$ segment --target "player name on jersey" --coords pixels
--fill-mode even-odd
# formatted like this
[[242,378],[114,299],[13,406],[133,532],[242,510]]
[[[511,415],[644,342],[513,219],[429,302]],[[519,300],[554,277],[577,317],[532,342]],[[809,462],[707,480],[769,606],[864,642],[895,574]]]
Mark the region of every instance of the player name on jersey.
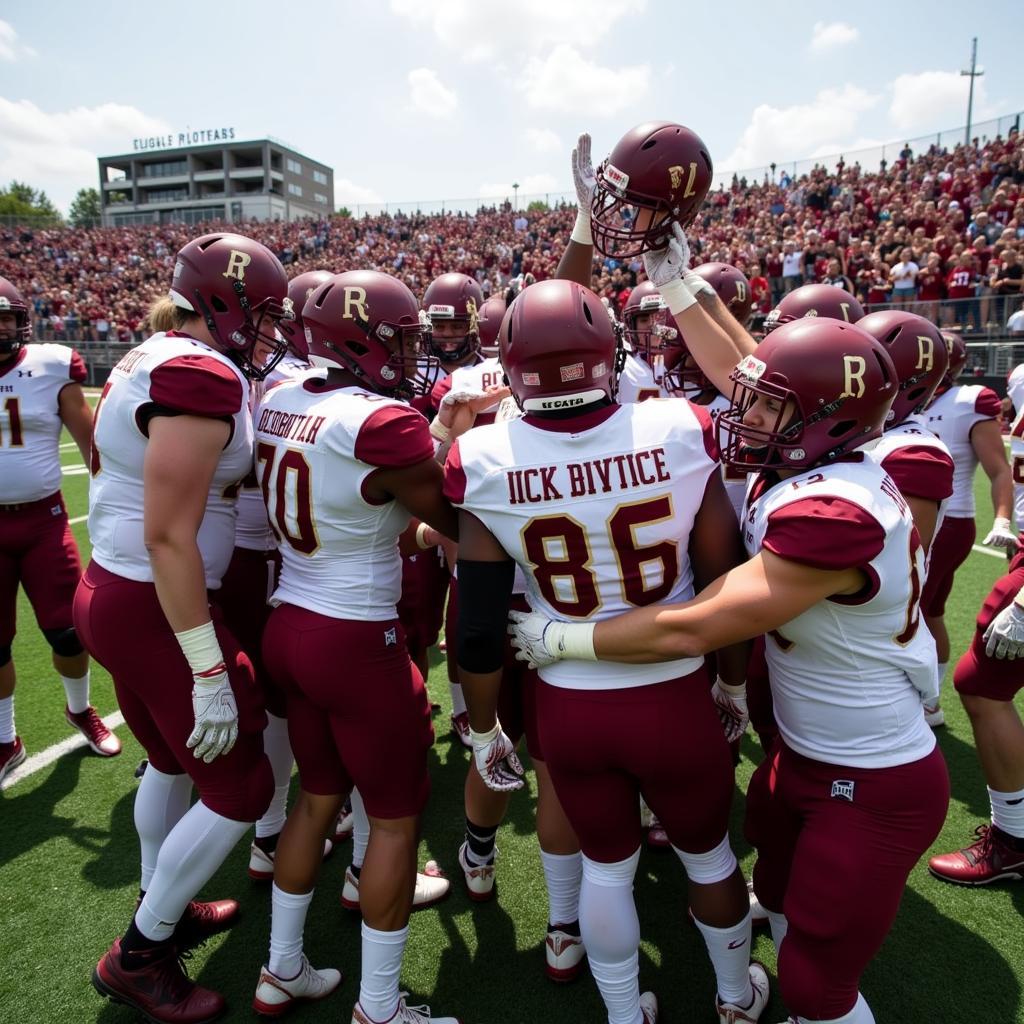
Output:
[[671,480],[671,476],[666,467],[666,457],[663,447],[580,462],[512,470],[506,472],[510,505],[531,504],[608,493],[617,490],[628,490]]
[[327,417],[320,415],[294,414],[265,408],[260,413],[257,431],[299,443],[311,445],[315,444],[318,432],[326,421]]

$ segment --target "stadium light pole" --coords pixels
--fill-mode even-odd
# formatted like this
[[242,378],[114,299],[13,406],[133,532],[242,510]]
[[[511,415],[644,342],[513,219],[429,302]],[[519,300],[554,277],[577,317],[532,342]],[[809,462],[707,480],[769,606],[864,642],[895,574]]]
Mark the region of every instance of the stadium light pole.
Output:
[[972,44],[970,69],[961,70],[960,75],[970,77],[967,116],[967,122],[965,130],[965,145],[970,145],[973,98],[975,78],[980,77],[984,74],[984,69],[977,69],[976,63],[977,49],[977,37],[973,37]]
[[514,209],[517,213],[518,209],[518,191],[519,185],[517,182],[512,184],[514,192]]

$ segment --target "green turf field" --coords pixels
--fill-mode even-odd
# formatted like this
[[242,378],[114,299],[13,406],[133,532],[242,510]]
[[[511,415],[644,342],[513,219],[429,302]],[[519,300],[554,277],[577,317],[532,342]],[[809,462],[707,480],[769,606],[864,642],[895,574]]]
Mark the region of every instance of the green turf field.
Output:
[[[122,726],[123,756],[107,761],[77,750],[0,794],[0,1022],[130,1022],[133,1012],[100,999],[88,983],[92,965],[129,921],[138,885],[137,847],[132,824],[133,772],[143,752]],[[596,1023],[605,1020],[601,1001],[589,976],[565,988],[553,985],[542,974],[547,899],[532,824],[534,789],[516,795],[499,838],[498,901],[475,907],[464,894],[455,857],[462,831],[462,789],[468,754],[449,736],[446,676],[436,652],[430,679],[431,695],[445,706],[434,721],[438,735],[432,754],[433,795],[425,817],[421,861],[433,856],[453,877],[452,895],[438,907],[414,915],[402,982],[414,998],[471,1024]],[[914,872],[893,932],[862,985],[879,1023],[1024,1022],[1024,883],[973,892],[939,883],[920,865]],[[635,887],[642,929],[641,986],[656,990],[667,1022],[715,1021],[713,976],[699,934],[687,924],[683,871],[672,852],[644,851]],[[249,849],[243,842],[205,891],[209,897],[235,896],[242,902],[243,918],[235,928],[197,951],[190,967],[193,977],[225,993],[231,1005],[227,1020],[252,1019],[250,1003],[269,936],[269,890],[249,881],[245,871]],[[306,949],[315,965],[340,967],[346,976],[340,991],[324,1003],[294,1010],[295,1021],[347,1021],[358,992],[359,920],[337,903],[349,851],[343,845],[326,864],[308,922]],[[49,652],[23,600],[14,652],[20,683],[16,700],[18,729],[31,755],[67,737],[62,690],[49,662]],[[948,726],[938,733],[951,773],[953,801],[935,852],[965,844],[976,824],[989,819],[987,797],[965,715],[949,685],[943,694]],[[961,571],[947,620],[956,657],[966,646],[977,609],[1005,562],[974,552]],[[741,837],[742,793],[761,752],[749,735],[744,744],[733,817],[733,840],[747,870],[754,859]],[[87,513],[87,476],[65,475],[64,490],[72,520]],[[115,710],[111,684],[103,669],[93,668],[93,700],[103,716]],[[978,481],[980,538],[992,521],[986,483]],[[774,948],[766,935],[757,937],[753,952],[774,970]],[[761,1020],[773,1024],[786,1016],[777,995]],[[89,549],[84,520],[73,527],[85,561]],[[61,452],[66,467],[81,463],[73,446]]]

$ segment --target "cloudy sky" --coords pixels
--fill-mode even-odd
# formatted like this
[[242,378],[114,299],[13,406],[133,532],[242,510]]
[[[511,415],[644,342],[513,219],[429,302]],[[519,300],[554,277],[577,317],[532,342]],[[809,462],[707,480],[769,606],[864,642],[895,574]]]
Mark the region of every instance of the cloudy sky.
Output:
[[579,131],[592,131],[596,157],[605,154],[626,129],[643,120],[662,118],[685,123],[704,137],[718,170],[754,167],[920,135],[964,124],[970,37],[979,36],[979,62],[986,70],[975,91],[975,120],[1024,110],[1024,79],[1019,56],[1019,4],[1011,1],[898,3],[863,0],[856,4],[679,0],[381,0],[377,3],[236,0],[107,6],[46,0],[8,0],[0,10],[0,184],[15,178],[43,188],[65,209],[79,187],[97,184],[95,156],[129,151],[134,137],[233,125],[239,138],[277,137],[335,169],[336,204],[506,195],[517,180],[520,195],[571,190],[568,153]]

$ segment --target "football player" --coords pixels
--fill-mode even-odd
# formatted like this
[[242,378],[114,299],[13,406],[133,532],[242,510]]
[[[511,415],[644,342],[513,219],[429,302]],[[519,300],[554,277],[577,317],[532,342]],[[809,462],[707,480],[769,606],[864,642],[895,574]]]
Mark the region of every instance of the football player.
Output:
[[[251,663],[208,596],[219,587],[234,548],[236,494],[252,465],[253,431],[248,402],[249,378],[262,378],[285,350],[275,325],[290,315],[285,270],[267,247],[240,235],[216,232],[190,241],[177,254],[169,300],[174,306],[174,331],[155,335],[125,355],[113,370],[96,409],[91,457],[89,528],[93,557],[74,597],[74,624],[89,651],[112,674],[121,712],[149,758],[134,802],[142,865],[141,898],[127,931],[103,957],[92,974],[96,990],[156,1021],[195,1022],[211,1020],[225,1009],[223,997],[188,980],[178,954],[233,923],[238,911],[234,900],[198,904],[194,898],[269,805],[275,782],[262,744],[266,718]],[[193,784],[200,797],[190,808]]]
[[779,983],[793,1021],[868,1024],[875,1019],[858,989],[861,972],[877,954],[892,924],[909,872],[939,832],[948,802],[949,786],[945,763],[919,708],[936,690],[934,644],[921,625],[917,606],[925,560],[909,508],[890,478],[866,450],[879,437],[899,385],[892,362],[880,344],[855,326],[819,317],[790,323],[773,332],[735,368],[732,408],[718,418],[723,460],[757,474],[747,495],[743,535],[750,557],[686,603],[638,609],[616,617],[583,623],[556,620],[549,612],[517,617],[514,640],[532,664],[582,672],[596,659],[644,668],[669,659],[695,656],[765,632],[780,740],[752,778],[747,798],[746,834],[759,853],[754,873],[755,892],[768,912],[778,954]]
[[65,719],[83,734],[90,749],[101,756],[112,757],[121,751],[121,742],[106,726],[90,703],[89,657],[72,624],[72,601],[82,570],[62,495],[59,437],[66,426],[88,466],[92,414],[81,387],[87,372],[79,353],[65,345],[32,343],[29,305],[11,282],[0,276],[0,780],[25,760],[27,750],[16,732],[14,711],[15,667],[12,656],[19,582],[32,605],[38,624],[52,650],[53,665],[62,682],[66,698]]
[[622,404],[669,396],[662,380],[665,374],[663,348],[675,338],[678,331],[667,323],[667,305],[650,281],[644,281],[632,289],[622,311],[623,356],[617,380],[617,400]]
[[[418,354],[422,331],[416,299],[403,283],[380,272],[356,271],[335,276],[312,294],[302,310],[311,363],[328,371],[286,381],[270,390],[256,410],[256,464],[268,514],[281,546],[282,568],[262,646],[268,672],[287,692],[288,729],[299,770],[301,792],[282,830],[275,853],[270,956],[255,990],[254,1009],[276,1016],[297,1000],[324,998],[340,984],[339,971],[312,969],[302,950],[304,923],[322,856],[324,838],[333,828],[346,794],[357,785],[371,823],[367,855],[359,874],[358,900],[362,914],[362,976],[352,1024],[457,1024],[452,1017],[435,1017],[407,1005],[398,984],[415,884],[419,818],[430,789],[426,755],[434,739],[424,679],[410,659],[396,609],[401,584],[400,535],[407,535],[411,512],[449,537],[456,537],[456,516],[441,493],[442,474],[426,419],[408,405],[408,399],[428,393],[437,365]],[[339,651],[344,655],[344,671],[338,672]]]
[[[742,558],[738,532],[720,481],[710,419],[696,407],[676,400],[619,405],[613,400],[616,336],[595,295],[574,281],[540,281],[517,298],[504,319],[499,340],[503,368],[524,416],[468,431],[453,447],[446,466],[445,492],[460,509],[459,575],[462,601],[458,647],[460,671],[470,697],[474,752],[481,776],[495,786],[514,785],[520,768],[496,710],[504,655],[504,634],[516,563],[526,575],[530,604],[562,620],[599,620],[631,606],[654,606],[692,594],[695,579],[706,582]],[[638,986],[639,924],[631,891],[641,843],[640,793],[665,827],[689,875],[691,906],[717,974],[721,1020],[756,1020],[768,999],[764,969],[750,962],[750,917],[746,887],[726,835],[733,779],[730,755],[700,656],[625,672],[610,665],[543,669],[535,690],[538,738],[557,796],[582,845],[584,867],[578,919],[588,958],[612,1024],[656,1020],[657,1000]],[[720,652],[721,674],[735,683],[742,680],[747,651],[739,648]]]
[[820,283],[804,285],[786,294],[775,308],[770,311],[765,319],[764,330],[766,334],[787,322],[805,317],[826,317],[850,323],[857,323],[864,315],[863,307],[853,295],[834,285]]
[[[981,543],[1012,551],[1018,543],[1010,521],[1013,510],[1013,488],[1011,471],[1003,443],[999,419],[1001,408],[996,392],[982,385],[958,385],[957,380],[966,362],[966,348],[960,335],[943,331],[949,357],[947,372],[926,412],[928,426],[946,445],[954,461],[954,489],[946,507],[944,518],[932,545],[928,576],[920,604],[928,628],[935,638],[938,654],[939,687],[944,679],[950,656],[950,642],[944,619],[946,602],[951,592],[956,572],[970,554],[976,535],[973,481],[979,462],[990,481],[991,498],[995,516],[992,528]],[[937,727],[944,723],[944,715],[937,701],[925,710],[930,724]]]

